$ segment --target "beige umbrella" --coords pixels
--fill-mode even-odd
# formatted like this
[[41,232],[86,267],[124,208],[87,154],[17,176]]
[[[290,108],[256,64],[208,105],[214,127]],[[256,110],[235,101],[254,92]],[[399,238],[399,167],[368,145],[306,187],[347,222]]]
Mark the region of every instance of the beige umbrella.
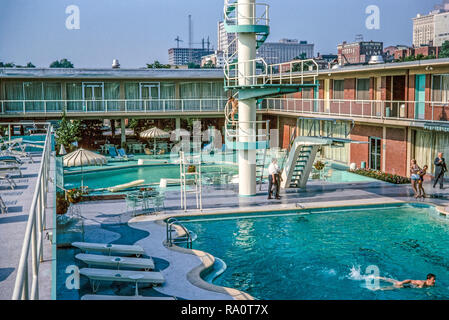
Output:
[[170,134],[167,132],[160,129],[156,127],[154,127],[140,133],[140,137],[146,139],[153,139],[154,145],[154,154],[156,154],[156,139],[170,138]]
[[83,166],[88,165],[99,165],[106,164],[107,160],[105,156],[81,148],[77,150],[64,156],[63,161],[64,166],[69,167],[77,166],[81,166],[81,172],[82,176],[81,181],[81,186],[83,189]]

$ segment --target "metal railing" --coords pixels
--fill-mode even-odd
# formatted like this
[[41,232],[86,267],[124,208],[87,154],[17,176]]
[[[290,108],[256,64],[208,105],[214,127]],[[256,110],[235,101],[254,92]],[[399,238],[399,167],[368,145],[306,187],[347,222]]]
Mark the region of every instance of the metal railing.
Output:
[[[244,4],[231,0],[225,0],[224,11],[224,15],[225,23],[229,25],[239,25],[239,20],[244,19],[246,23],[244,25],[262,25],[269,26],[270,19],[269,16],[269,5],[264,3],[254,3]],[[250,15],[245,15],[242,11],[247,12],[248,6],[249,8]],[[243,10],[238,9],[242,7],[246,8]]]
[[223,111],[224,105],[226,98],[219,97],[215,98],[185,99],[129,99],[107,100],[0,100],[0,114],[12,114],[43,113],[45,114],[62,113],[64,109],[67,113],[130,113],[141,112],[146,113],[169,112],[219,112]]
[[[176,219],[172,217],[173,218],[169,218],[166,222],[166,237],[168,246],[172,246],[177,243],[186,243],[186,245],[188,249],[192,249],[192,238],[190,232]],[[183,236],[179,237],[173,238],[173,231],[177,231],[172,227],[175,225],[179,226],[185,233]]]
[[289,98],[269,98],[264,100],[262,108],[271,111],[289,112],[307,115],[322,115],[336,117],[371,119],[386,120],[399,120],[421,122],[449,123],[449,103],[425,101],[394,101],[372,100],[351,100],[329,99],[311,99]]
[[[318,115],[348,117],[363,119],[394,120],[419,121],[448,123],[449,119],[449,102],[425,101],[395,101],[373,100],[326,99],[288,98],[268,98],[264,100],[259,111],[274,111],[298,113],[305,115]],[[0,100],[1,114],[6,115],[21,115],[32,114],[36,116],[60,115],[65,108],[67,114],[79,113],[100,115],[104,114],[123,113],[127,114],[140,113],[146,114],[157,113],[198,112],[210,112],[217,113],[224,112],[227,100],[223,98],[212,98],[210,99],[187,99],[121,100],[99,100],[95,101],[83,100]],[[288,78],[282,75],[283,83]],[[56,108],[48,108],[49,104]],[[13,107],[20,104],[20,108]]]
[[[46,138],[34,194],[32,200],[22,248],[16,277],[12,299],[15,300],[26,300],[30,299],[35,300],[39,299],[39,268],[40,262],[43,262],[43,242],[46,219],[45,211],[46,207],[50,168],[51,152],[52,147],[51,142],[51,135],[52,129],[50,124],[48,124]],[[31,289],[29,285],[29,260],[31,254]]]
[[268,65],[263,58],[257,58],[252,60],[235,62],[229,60],[225,61],[224,73],[225,77],[225,83],[227,87],[260,85],[267,84],[290,85],[299,84],[303,85],[307,83],[314,86],[319,73],[319,67],[314,59],[296,60],[283,63],[273,64]]

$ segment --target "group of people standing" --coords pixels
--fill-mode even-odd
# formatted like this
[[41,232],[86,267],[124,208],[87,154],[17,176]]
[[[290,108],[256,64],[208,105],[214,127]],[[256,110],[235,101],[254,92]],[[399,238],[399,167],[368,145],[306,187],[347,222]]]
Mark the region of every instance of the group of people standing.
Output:
[[[416,160],[414,158],[411,162],[410,170],[411,178],[412,189],[413,189],[415,198],[426,197],[426,195],[423,187],[424,177],[427,173],[428,165],[424,165],[422,169],[419,167]],[[433,189],[439,183],[441,189],[443,189],[444,178],[444,174],[448,171],[445,161],[443,157],[443,153],[440,152],[434,162],[435,167]]]

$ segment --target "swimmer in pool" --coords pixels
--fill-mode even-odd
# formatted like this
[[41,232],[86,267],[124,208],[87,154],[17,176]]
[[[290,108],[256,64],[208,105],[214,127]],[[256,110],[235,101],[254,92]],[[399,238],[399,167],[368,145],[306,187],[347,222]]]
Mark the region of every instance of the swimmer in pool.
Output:
[[393,288],[406,288],[404,287],[420,288],[431,287],[435,285],[436,276],[434,274],[430,273],[429,273],[426,280],[407,280],[399,281],[392,279],[380,277],[377,277],[381,280],[388,282],[393,283]]

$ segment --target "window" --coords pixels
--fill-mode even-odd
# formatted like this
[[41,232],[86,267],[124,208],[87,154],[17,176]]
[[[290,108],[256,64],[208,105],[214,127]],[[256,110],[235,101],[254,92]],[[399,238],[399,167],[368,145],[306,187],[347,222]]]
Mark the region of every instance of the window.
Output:
[[333,99],[344,99],[344,80],[334,80],[333,85]]
[[356,99],[359,100],[369,100],[370,98],[369,92],[370,84],[370,80],[369,78],[367,79],[357,79],[357,84]]
[[370,169],[376,170],[380,170],[381,168],[381,139],[376,137],[370,137],[370,152],[369,165]]
[[435,75],[433,76],[432,87],[432,101],[439,102],[448,102],[449,100],[449,75]]

